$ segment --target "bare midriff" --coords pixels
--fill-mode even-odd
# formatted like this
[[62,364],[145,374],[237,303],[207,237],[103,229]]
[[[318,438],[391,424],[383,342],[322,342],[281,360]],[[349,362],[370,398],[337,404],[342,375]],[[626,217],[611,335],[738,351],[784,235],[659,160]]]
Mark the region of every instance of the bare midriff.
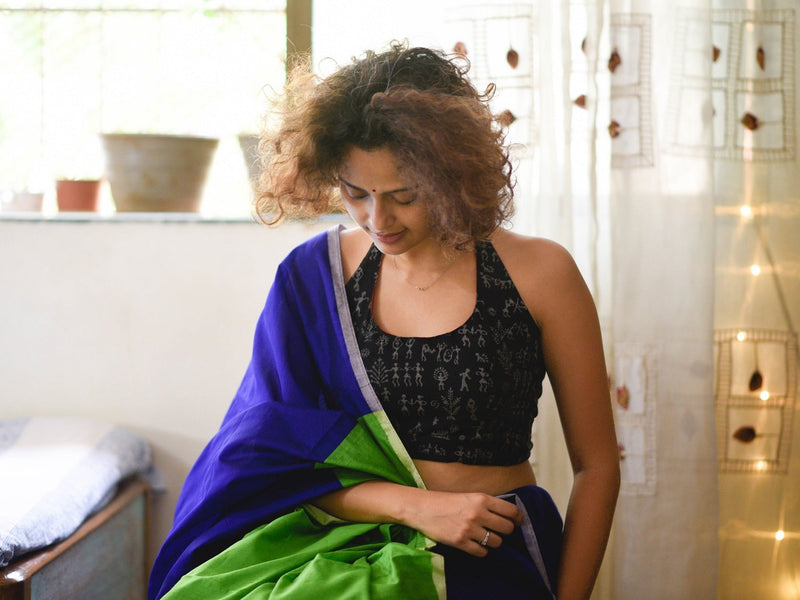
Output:
[[530,463],[526,461],[513,466],[495,466],[471,465],[453,462],[440,462],[424,460],[413,460],[426,487],[431,490],[454,492],[481,492],[492,495],[499,495],[523,486],[536,484],[535,476]]

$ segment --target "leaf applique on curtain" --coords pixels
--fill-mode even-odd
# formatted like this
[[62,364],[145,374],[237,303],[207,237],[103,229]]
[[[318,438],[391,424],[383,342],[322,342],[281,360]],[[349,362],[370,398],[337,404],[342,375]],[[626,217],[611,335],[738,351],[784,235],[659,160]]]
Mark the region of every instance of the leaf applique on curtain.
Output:
[[608,68],[611,73],[614,73],[618,67],[622,63],[621,56],[615,48],[609,57],[608,64]]
[[508,63],[512,68],[516,68],[519,63],[519,55],[517,51],[512,48],[507,51],[506,59]]
[[756,52],[756,61],[762,71],[765,70],[765,53],[763,47],[759,46]]
[[743,115],[740,122],[741,122],[743,126],[752,131],[758,129],[760,123],[758,118],[753,114],[748,112]]

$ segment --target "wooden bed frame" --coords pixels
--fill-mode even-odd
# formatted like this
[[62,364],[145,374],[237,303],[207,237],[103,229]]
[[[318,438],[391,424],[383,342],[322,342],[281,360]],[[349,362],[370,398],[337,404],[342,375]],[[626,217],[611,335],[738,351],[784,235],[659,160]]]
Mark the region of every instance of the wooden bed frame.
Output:
[[67,540],[23,556],[0,571],[0,600],[141,600],[145,598],[148,571],[146,559],[150,485],[138,477],[125,481],[109,504],[89,518]]

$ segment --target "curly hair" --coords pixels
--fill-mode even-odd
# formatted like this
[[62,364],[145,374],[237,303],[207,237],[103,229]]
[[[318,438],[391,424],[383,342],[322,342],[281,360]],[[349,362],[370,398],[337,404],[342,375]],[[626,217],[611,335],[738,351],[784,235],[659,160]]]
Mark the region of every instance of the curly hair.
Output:
[[494,86],[480,94],[467,78],[467,63],[434,50],[395,43],[382,54],[370,51],[322,80],[311,73],[308,60],[292,68],[279,111],[280,122],[275,132],[264,132],[260,145],[263,167],[255,209],[260,220],[274,224],[285,216],[315,216],[340,207],[339,173],[351,148],[366,150],[387,149],[392,152],[403,175],[414,182],[416,195],[425,202],[431,229],[444,244],[458,248],[486,238],[511,216],[513,195],[512,169],[503,129],[488,107]]

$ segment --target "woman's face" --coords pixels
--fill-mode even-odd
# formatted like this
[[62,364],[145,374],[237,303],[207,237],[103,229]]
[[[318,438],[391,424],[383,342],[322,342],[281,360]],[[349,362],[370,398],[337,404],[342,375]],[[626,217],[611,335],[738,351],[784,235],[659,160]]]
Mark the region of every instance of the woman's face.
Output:
[[421,199],[416,197],[413,184],[400,175],[394,155],[387,148],[369,151],[353,148],[346,157],[340,175],[340,190],[348,213],[369,236],[383,253],[395,255],[403,253],[431,240],[427,212]]

